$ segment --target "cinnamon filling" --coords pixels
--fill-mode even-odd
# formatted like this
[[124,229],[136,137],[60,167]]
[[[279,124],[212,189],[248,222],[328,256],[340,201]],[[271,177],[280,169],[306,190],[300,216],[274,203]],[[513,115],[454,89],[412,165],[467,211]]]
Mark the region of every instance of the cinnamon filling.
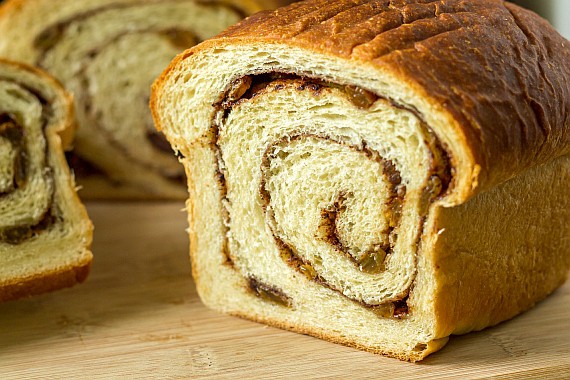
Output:
[[[357,260],[351,252],[352,248],[344,242],[338,231],[337,220],[345,210],[346,193],[341,193],[331,206],[322,210],[319,229],[321,237],[352,261],[360,271],[371,274],[380,273],[385,269],[385,260],[391,254],[397,237],[394,231],[400,222],[402,206],[406,195],[406,188],[403,184],[399,173],[391,162],[382,158],[379,153],[372,150],[363,142],[362,147],[350,147],[365,154],[368,158],[382,163],[384,180],[390,185],[390,193],[387,203],[389,212],[384,216],[389,222],[388,243],[374,245],[371,250],[367,251]],[[330,87],[342,90],[353,104],[360,109],[368,109],[381,97],[371,92],[356,86],[346,86],[328,82],[318,78],[308,78],[288,73],[272,72],[241,77],[233,81],[228,87],[223,96],[214,106],[218,111],[211,129],[214,134],[214,148],[218,161],[218,178],[224,202],[228,202],[224,171],[225,166],[218,142],[219,127],[228,116],[234,106],[258,95],[270,85],[277,91],[286,86],[284,81],[293,80],[301,82],[296,87],[298,91],[309,90],[317,97],[323,88]],[[387,99],[393,106],[413,113],[421,122],[431,140],[427,142],[432,152],[431,173],[426,191],[428,204],[447,193],[452,178],[447,154],[421,117],[418,112],[398,104],[391,99]],[[274,238],[285,263],[310,280],[332,289],[336,290],[321,277],[313,265],[299,256],[295,249],[278,236],[272,228]],[[405,318],[409,315],[408,298],[406,294],[401,300],[388,301],[380,305],[369,305],[361,301],[352,300],[372,310],[381,317],[400,319]],[[264,175],[271,159],[271,146],[266,151],[262,161],[262,181],[259,189],[263,210],[266,214],[271,197],[265,187]],[[253,281],[249,279],[250,288],[257,289],[256,295],[263,298],[262,293],[269,293],[269,298],[274,298],[281,292]],[[229,213],[224,206],[225,229],[231,222]],[[287,136],[287,141],[308,137],[307,133],[294,136]],[[231,252],[227,252],[226,259],[232,264]],[[418,245],[421,228],[416,239]],[[327,137],[313,136],[312,137],[327,139]]]
[[0,117],[0,137],[10,142],[16,152],[13,163],[13,180],[10,187],[4,189],[0,189],[0,197],[17,189],[24,187],[27,182],[27,153],[24,144],[24,133],[23,128],[16,123],[12,117],[7,114],[2,114]]
[[[14,161],[10,164],[13,165],[11,185],[6,188],[0,189],[0,200],[15,192],[19,191],[25,188],[30,182],[29,173],[29,164],[28,153],[24,138],[25,134],[24,127],[17,122],[14,117],[7,113],[0,114],[0,137],[11,144],[15,152]],[[54,182],[52,169],[46,165],[43,171],[50,186],[44,191],[51,191],[50,197],[50,204],[39,220],[0,227],[0,242],[15,245],[20,244],[38,235],[49,228],[56,223],[59,218],[53,211],[53,192]],[[48,101],[34,90],[22,84],[19,85],[26,90],[35,95],[43,106],[42,118],[44,123],[42,129],[45,139],[45,130],[51,109]],[[39,153],[47,155],[47,146],[46,151]]]
[[[297,90],[301,91],[310,90],[316,97],[324,87],[341,89],[355,106],[362,109],[369,109],[380,97],[375,94],[360,87],[347,85],[340,85],[317,78],[301,77],[295,74],[275,72],[240,77],[233,81],[225,92],[223,100],[219,103],[221,107],[227,110],[232,108],[238,101],[250,99],[254,97],[270,85],[277,81],[284,80],[302,80],[301,84],[298,85]],[[275,90],[281,89],[277,83]]]
[[[381,174],[390,186],[390,194],[388,198],[388,211],[384,216],[390,223],[389,230],[384,232],[390,237],[385,244],[375,244],[372,249],[363,253],[356,253],[359,249],[355,247],[349,247],[340,234],[337,224],[337,220],[340,214],[346,210],[345,202],[351,194],[341,192],[331,206],[321,211],[321,221],[318,229],[320,238],[348,258],[360,271],[371,274],[382,272],[385,267],[384,263],[387,256],[392,253],[395,237],[393,236],[394,229],[399,223],[401,215],[401,208],[405,195],[405,186],[401,186],[401,178],[399,173],[391,162],[382,159],[378,153],[373,151],[363,143],[362,147],[356,146],[348,146],[349,148],[364,154],[367,158],[377,161],[384,170]],[[259,190],[262,201],[262,208],[266,214],[271,200],[271,196],[265,187],[267,181],[269,168],[271,160],[275,158],[274,151],[278,151],[279,145],[310,137],[325,140],[330,138],[308,134],[300,134],[283,138],[267,148],[262,160],[261,172],[262,176]],[[295,256],[294,249],[277,236],[276,231],[272,230],[275,239],[280,241],[280,245],[285,245],[290,255]],[[306,263],[293,266],[314,278],[312,274],[314,268],[309,269]],[[347,145],[341,142],[336,142],[341,145]],[[294,261],[287,259],[290,263]],[[277,223],[273,218],[273,223]]]
[[12,245],[18,245],[34,237],[47,230],[59,220],[59,218],[53,214],[52,208],[50,208],[43,216],[37,224],[29,225],[25,224],[7,227],[0,229],[0,241]]
[[258,297],[266,301],[283,306],[288,307],[292,307],[292,299],[288,296],[280,289],[263,283],[257,279],[253,277],[249,277],[248,285],[250,290]]
[[408,317],[409,313],[409,308],[407,304],[408,297],[405,297],[404,299],[392,302],[389,302],[381,305],[369,307],[374,313],[380,317],[384,318],[388,318],[403,319]]

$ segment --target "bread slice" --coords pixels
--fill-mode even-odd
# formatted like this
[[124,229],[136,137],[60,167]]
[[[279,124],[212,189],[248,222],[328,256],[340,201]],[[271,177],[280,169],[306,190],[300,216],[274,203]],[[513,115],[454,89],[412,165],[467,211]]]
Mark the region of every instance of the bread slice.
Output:
[[310,0],[252,17],[178,56],[155,83],[151,103],[156,123],[180,155],[187,171],[190,195],[188,205],[193,272],[202,301],[216,310],[404,360],[418,361],[445,345],[449,336],[489,327],[527,310],[563,283],[570,265],[570,44],[537,15],[499,0],[386,1]]
[[79,128],[73,154],[69,154],[69,160],[83,189],[80,194],[83,199],[184,199],[186,195],[184,171],[167,142],[155,129],[148,108],[150,85],[178,52],[220,32],[252,12],[277,5],[271,0],[211,1],[191,0],[58,0],[10,0],[0,7],[0,55],[38,65],[55,76],[74,94]]
[[90,249],[92,238],[92,225],[76,194],[74,182],[64,157],[63,148],[70,146],[75,128],[72,98],[53,78],[38,70],[21,64],[0,60],[0,297],[0,302],[70,286],[85,280],[88,274],[92,256]]

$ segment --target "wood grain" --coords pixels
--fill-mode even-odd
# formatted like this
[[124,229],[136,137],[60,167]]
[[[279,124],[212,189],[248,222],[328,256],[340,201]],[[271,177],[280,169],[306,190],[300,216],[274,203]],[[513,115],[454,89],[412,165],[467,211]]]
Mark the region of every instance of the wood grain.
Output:
[[453,338],[444,349],[418,364],[405,363],[216,313],[205,308],[198,299],[190,274],[187,252],[186,217],[181,203],[136,204],[94,203],[87,206],[96,226],[94,247],[95,261],[88,283],[55,293],[0,305],[0,379],[100,379],[182,378],[205,379],[342,379],[447,379],[451,378],[472,379],[488,378],[507,379],[533,378],[570,379],[570,282],[532,310],[508,322],[484,331]]

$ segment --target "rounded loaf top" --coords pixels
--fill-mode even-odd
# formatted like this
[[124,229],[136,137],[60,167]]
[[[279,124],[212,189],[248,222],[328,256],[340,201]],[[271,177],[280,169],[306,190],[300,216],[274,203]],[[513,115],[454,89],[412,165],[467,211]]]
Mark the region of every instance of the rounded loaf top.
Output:
[[[220,35],[217,40],[240,40],[249,43],[265,42],[290,44],[341,59],[362,61],[378,69],[390,72],[430,101],[429,110],[441,110],[455,120],[459,130],[449,129],[446,133],[460,134],[470,154],[472,178],[470,195],[509,179],[528,168],[570,153],[570,42],[557,33],[551,25],[534,13],[510,3],[498,0],[469,1],[465,0],[337,0],[307,0],[270,12],[261,12],[232,27]],[[420,113],[430,112],[421,108]]]

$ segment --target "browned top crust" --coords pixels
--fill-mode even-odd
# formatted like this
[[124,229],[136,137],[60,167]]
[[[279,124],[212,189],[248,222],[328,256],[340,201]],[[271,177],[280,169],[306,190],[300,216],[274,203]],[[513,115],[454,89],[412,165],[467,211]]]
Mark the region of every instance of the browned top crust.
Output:
[[535,14],[510,3],[496,0],[306,0],[275,11],[256,14],[224,32],[218,37],[285,43],[351,60],[369,62],[393,72],[406,81],[418,85],[434,103],[442,105],[462,125],[468,146],[481,170],[478,191],[506,180],[530,167],[570,153],[570,42],[562,37],[544,20]]

